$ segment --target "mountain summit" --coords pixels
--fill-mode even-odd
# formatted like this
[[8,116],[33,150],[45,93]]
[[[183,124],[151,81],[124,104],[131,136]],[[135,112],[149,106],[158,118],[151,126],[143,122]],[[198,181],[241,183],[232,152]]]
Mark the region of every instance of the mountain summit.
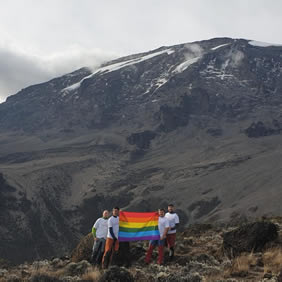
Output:
[[106,63],[94,71],[85,68],[41,84],[31,86],[8,98],[5,103],[0,104],[0,218],[0,252],[3,257],[17,261],[61,254],[76,244],[82,234],[86,234],[103,209],[117,205],[125,210],[140,211],[150,211],[173,202],[177,208],[182,225],[203,221],[220,221],[243,216],[254,217],[270,213],[281,214],[282,178],[281,138],[282,126],[282,46],[270,45],[242,39],[216,38],[209,40],[177,45],[125,57]]

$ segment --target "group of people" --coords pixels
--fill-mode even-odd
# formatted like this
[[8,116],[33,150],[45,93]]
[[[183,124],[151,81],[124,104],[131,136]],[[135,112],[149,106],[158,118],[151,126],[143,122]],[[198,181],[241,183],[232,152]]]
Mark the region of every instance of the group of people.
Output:
[[[119,207],[114,207],[112,211],[112,216],[109,218],[109,211],[105,210],[101,218],[97,219],[92,228],[92,232],[94,239],[94,243],[92,252],[91,261],[94,265],[98,265],[102,264],[102,268],[107,268],[111,261],[114,253],[118,251],[119,247],[118,235],[119,231]],[[172,260],[174,256],[174,251],[176,236],[176,230],[179,224],[179,216],[175,213],[173,204],[169,204],[167,212],[163,209],[158,210],[159,217],[158,220],[158,228],[160,235],[160,240],[151,240],[149,243],[149,247],[146,254],[145,261],[148,265],[150,263],[153,251],[156,246],[158,246],[158,264],[163,264],[164,258],[164,248],[166,245],[169,249],[169,259]]]

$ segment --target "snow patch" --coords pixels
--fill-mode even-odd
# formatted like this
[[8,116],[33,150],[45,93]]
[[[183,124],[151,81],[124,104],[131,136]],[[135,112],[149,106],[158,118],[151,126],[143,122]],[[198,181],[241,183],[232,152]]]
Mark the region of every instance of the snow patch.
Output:
[[282,47],[282,45],[280,44],[273,44],[264,42],[256,41],[250,41],[247,43],[253,46],[262,47],[268,47],[273,46],[280,47],[278,46]]
[[222,80],[224,80],[226,78],[231,78],[235,77],[231,74],[227,74],[223,73],[219,75],[216,76],[218,77]]
[[194,57],[196,58],[189,59],[182,63],[177,66],[173,72],[180,73],[184,71],[191,65],[197,62],[200,58],[201,57]]
[[160,51],[150,54],[136,58],[126,61],[124,61],[105,66],[98,68],[95,72],[90,75],[87,76],[77,83],[74,84],[63,89],[62,92],[71,92],[77,89],[81,86],[81,83],[85,80],[90,78],[97,74],[102,74],[107,73],[118,70],[125,67],[139,63],[152,58],[159,55],[166,53],[169,55],[175,52],[174,51],[173,49],[166,49],[161,51]]
[[158,88],[165,84],[168,80],[169,79],[163,78],[159,78],[156,83],[155,85],[158,87],[156,88]]
[[216,50],[220,48],[231,44],[229,43],[225,43],[227,44],[224,44],[211,48],[211,50]]
[[176,51],[172,49],[168,49],[170,50],[167,50],[167,54],[170,55]]
[[163,75],[156,80],[155,78],[153,81],[152,81],[148,89],[142,94],[141,95],[141,96],[145,95],[151,91],[153,88],[153,91],[151,95],[153,95],[157,90],[158,89],[166,83],[169,79],[168,75],[170,74],[168,73],[164,73],[166,74],[161,74]]
[[62,94],[63,93],[62,95],[63,97],[67,95],[66,94],[75,90],[79,88],[80,87],[82,82],[87,79],[92,77],[94,75],[92,74],[90,75],[89,75],[83,78],[83,79],[76,83],[61,90]]

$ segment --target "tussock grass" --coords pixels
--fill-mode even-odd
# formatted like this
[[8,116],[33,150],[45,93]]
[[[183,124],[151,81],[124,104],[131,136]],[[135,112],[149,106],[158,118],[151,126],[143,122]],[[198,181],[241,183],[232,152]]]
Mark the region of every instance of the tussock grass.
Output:
[[33,282],[37,282],[44,281],[48,280],[56,282],[56,281],[60,281],[60,277],[53,272],[51,272],[47,270],[41,270],[37,271],[34,271],[31,276],[29,280],[29,281]]
[[81,277],[83,281],[91,281],[95,282],[99,281],[99,278],[100,280],[102,274],[101,273],[98,269],[95,269],[86,273]]
[[269,271],[278,274],[282,268],[282,249],[281,247],[277,247],[268,250],[263,254],[264,270],[265,273]]
[[230,268],[226,269],[225,273],[224,274],[225,277],[236,276],[240,276],[240,274],[244,273],[248,273],[250,269],[251,265],[255,265],[257,261],[256,257],[252,254],[254,253],[244,253],[234,259],[232,263]]

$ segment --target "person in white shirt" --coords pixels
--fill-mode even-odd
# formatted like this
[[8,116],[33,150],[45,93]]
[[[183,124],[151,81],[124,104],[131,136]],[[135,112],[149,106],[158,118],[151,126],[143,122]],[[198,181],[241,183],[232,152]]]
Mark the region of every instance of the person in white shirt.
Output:
[[104,253],[105,244],[107,236],[108,228],[108,218],[109,214],[108,210],[104,210],[103,213],[102,217],[97,219],[92,228],[92,233],[94,238],[94,242],[91,259],[92,264],[100,264],[101,262],[102,257]]
[[164,252],[164,247],[166,239],[167,234],[169,229],[169,222],[167,218],[165,216],[165,210],[163,209],[159,209],[158,212],[159,212],[158,227],[160,234],[160,240],[151,240],[149,244],[149,248],[148,248],[145,260],[146,263],[149,264],[151,260],[152,253],[155,246],[158,246],[158,264],[163,264]]
[[169,221],[170,229],[168,232],[166,240],[167,240],[167,244],[169,249],[169,256],[170,260],[172,260],[174,256],[174,251],[176,236],[176,229],[179,224],[179,219],[178,215],[174,212],[174,206],[173,204],[169,204],[168,207],[168,211],[165,215],[165,216]]
[[119,247],[118,235],[119,231],[119,209],[120,208],[117,207],[113,208],[112,216],[109,218],[108,222],[108,226],[106,243],[104,255],[102,261],[102,266],[104,269],[108,267],[111,262],[113,255],[113,253],[118,251]]

